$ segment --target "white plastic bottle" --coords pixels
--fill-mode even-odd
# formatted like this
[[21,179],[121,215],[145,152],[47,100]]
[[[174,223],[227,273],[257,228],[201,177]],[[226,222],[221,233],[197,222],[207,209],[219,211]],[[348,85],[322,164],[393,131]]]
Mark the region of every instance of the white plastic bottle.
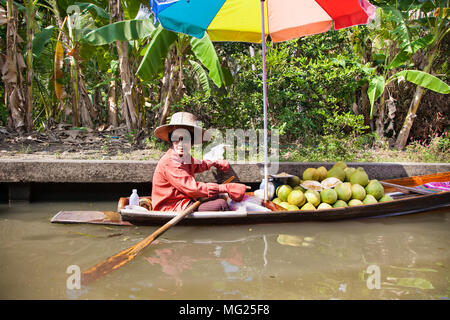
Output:
[[[272,200],[274,196],[275,190],[273,182],[272,183],[273,179],[272,178],[268,178],[268,200]],[[262,198],[264,198],[264,191],[265,183],[265,179],[263,179],[260,185],[260,190],[263,190],[262,195],[263,195]]]
[[137,189],[133,189],[132,192],[131,196],[129,198],[129,205],[134,205],[139,206],[139,197],[137,193]]

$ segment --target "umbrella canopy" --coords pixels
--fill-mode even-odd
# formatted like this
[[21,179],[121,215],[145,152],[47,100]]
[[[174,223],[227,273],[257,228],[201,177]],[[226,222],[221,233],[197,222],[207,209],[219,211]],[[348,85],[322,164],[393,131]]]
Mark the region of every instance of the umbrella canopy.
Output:
[[373,6],[367,0],[268,0],[264,1],[256,0],[151,0],[152,11],[165,29],[184,33],[201,39],[206,31],[212,41],[237,41],[262,43],[262,25],[261,2],[263,2],[265,15],[264,22],[264,32],[266,36],[270,35],[273,42],[278,42],[329,31],[334,21],[334,28],[339,29],[360,24],[366,24],[375,11]]
[[207,33],[212,41],[233,41],[262,43],[263,69],[263,99],[264,121],[264,199],[268,200],[268,161],[266,68],[265,57],[266,48],[265,41],[268,35],[274,43],[325,32],[331,29],[333,22],[335,30],[361,24],[365,24],[375,16],[375,8],[366,0],[150,0],[151,5],[155,20],[158,20],[165,29],[186,34],[194,37],[201,38]]

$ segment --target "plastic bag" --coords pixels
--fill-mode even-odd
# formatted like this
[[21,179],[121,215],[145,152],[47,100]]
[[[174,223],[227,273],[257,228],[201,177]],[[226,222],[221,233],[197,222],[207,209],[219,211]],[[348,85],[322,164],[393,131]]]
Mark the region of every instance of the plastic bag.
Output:
[[226,147],[230,147],[230,145],[224,144],[220,144],[216,146],[215,146],[207,153],[203,156],[204,161],[205,160],[209,160],[213,161],[218,160],[224,160],[224,155],[225,149]]
[[136,212],[144,212],[142,213],[151,212],[144,207],[135,205],[127,205],[123,208],[130,210],[132,210]]
[[254,211],[272,211],[262,205],[262,199],[259,198],[255,196],[251,196],[245,195],[243,199],[239,202],[232,200],[228,198],[227,202],[231,211],[251,212]]

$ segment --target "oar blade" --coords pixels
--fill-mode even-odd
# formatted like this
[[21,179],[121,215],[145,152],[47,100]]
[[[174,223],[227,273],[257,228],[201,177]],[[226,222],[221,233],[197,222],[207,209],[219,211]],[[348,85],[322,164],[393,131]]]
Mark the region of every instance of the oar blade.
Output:
[[137,253],[132,250],[135,247],[131,247],[107,259],[85,271],[81,275],[81,284],[85,285],[97,280],[102,277],[120,267],[125,264],[131,260],[135,257]]

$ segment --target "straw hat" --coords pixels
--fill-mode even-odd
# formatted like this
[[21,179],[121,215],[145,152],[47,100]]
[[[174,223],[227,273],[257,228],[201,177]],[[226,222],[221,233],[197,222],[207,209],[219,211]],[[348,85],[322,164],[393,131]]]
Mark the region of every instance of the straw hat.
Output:
[[[169,139],[169,133],[179,128],[183,128],[188,130],[192,133],[194,133],[194,138],[195,140],[193,144],[197,144],[203,142],[204,134],[205,130],[198,126],[198,121],[196,117],[192,114],[187,112],[177,112],[171,116],[170,124],[163,125],[156,128],[154,132],[156,136],[162,140],[170,142]],[[201,134],[202,139],[198,139],[198,134]]]

